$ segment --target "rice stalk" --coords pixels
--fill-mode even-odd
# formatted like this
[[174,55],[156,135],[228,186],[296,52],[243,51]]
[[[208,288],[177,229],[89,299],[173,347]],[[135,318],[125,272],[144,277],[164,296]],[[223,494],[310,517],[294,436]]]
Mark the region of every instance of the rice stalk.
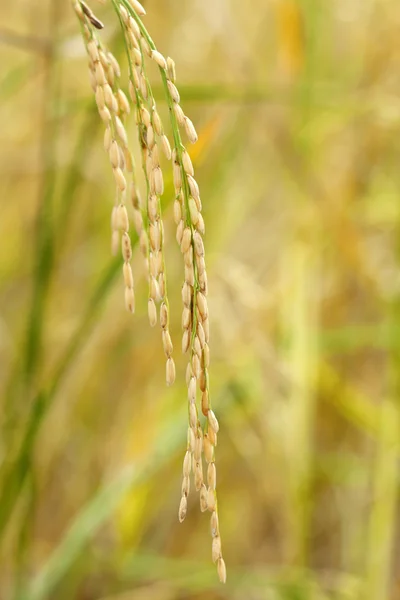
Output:
[[[148,313],[150,325],[155,326],[158,319],[158,303],[163,346],[166,357],[166,381],[169,386],[175,382],[175,364],[172,356],[173,346],[169,330],[169,309],[164,251],[164,229],[160,202],[164,192],[164,178],[160,160],[160,148],[171,163],[175,190],[174,217],[177,226],[176,237],[183,257],[184,269],[182,325],[182,352],[188,354],[186,377],[188,400],[188,426],[187,447],[183,464],[183,478],[178,516],[181,522],[186,518],[192,471],[195,487],[199,494],[201,512],[211,512],[212,558],[222,582],[226,582],[226,568],[222,553],[217,504],[215,452],[219,424],[211,405],[209,385],[209,320],[207,300],[208,287],[203,237],[205,230],[199,187],[194,177],[194,170],[190,155],[182,141],[181,131],[184,131],[189,142],[194,144],[198,137],[193,123],[180,106],[180,96],[176,83],[175,63],[170,57],[166,58],[159,52],[143,23],[142,18],[146,13],[138,0],[110,0],[120,22],[128,62],[129,94],[134,110],[141,153],[143,174],[146,187],[146,210],[141,208],[132,156],[129,146],[124,122],[130,111],[130,103],[119,84],[121,74],[119,66],[112,54],[104,47],[96,32],[104,26],[88,6],[79,0],[72,0],[73,7],[79,19],[85,45],[89,59],[89,75],[100,116],[106,127],[104,146],[108,153],[116,184],[116,198],[111,220],[112,230],[112,248],[115,253],[121,241],[122,247],[126,308],[134,313],[133,275],[130,264],[132,253],[129,235],[129,220],[126,206],[127,174],[131,172],[131,195],[134,212],[134,220],[142,252],[146,259],[149,286]],[[158,66],[168,106],[173,142],[172,149],[156,106],[151,82],[147,74],[146,62],[149,58]],[[204,417],[203,427],[199,418],[199,407]],[[207,466],[206,477],[203,472],[203,457]],[[198,390],[202,400],[197,400]]]

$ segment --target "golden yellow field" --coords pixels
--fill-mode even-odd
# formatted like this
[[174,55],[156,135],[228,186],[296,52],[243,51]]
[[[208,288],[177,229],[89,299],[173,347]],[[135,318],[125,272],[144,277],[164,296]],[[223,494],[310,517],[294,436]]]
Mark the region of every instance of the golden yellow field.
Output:
[[[181,287],[185,271],[173,219],[174,184],[166,160],[162,201],[171,329],[177,380],[171,388],[165,386],[165,361],[159,327],[149,328],[147,276],[136,236],[132,234],[136,314],[125,311],[121,255],[110,256],[110,216],[115,194],[113,175],[103,145],[104,130],[89,81],[86,55],[78,21],[68,0],[3,0],[0,5],[0,178],[2,205],[0,228],[0,600],[400,600],[399,521],[400,382],[400,3],[388,0],[146,0],[143,21],[160,51],[175,60],[182,106],[197,127],[198,143],[188,146],[201,192],[205,225],[210,333],[210,391],[220,426],[216,456],[221,537],[228,575],[226,585],[220,584],[211,557],[210,516],[199,511],[198,493],[190,491],[186,521],[178,522],[187,427],[186,359],[181,353]],[[105,27],[98,35],[122,64],[122,87],[128,93],[128,69],[120,26],[111,1],[87,0]],[[166,125],[169,117],[163,89],[153,64],[149,69],[158,109]],[[131,114],[126,124],[137,164],[141,163],[134,118]]]

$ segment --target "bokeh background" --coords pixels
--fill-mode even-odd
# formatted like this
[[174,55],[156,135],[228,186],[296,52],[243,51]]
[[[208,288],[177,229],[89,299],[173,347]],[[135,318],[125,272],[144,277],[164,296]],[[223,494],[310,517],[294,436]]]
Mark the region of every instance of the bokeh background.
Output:
[[[172,181],[167,176],[164,209],[168,250],[167,265],[178,380],[172,390],[165,387],[165,366],[158,328],[151,330],[146,319],[147,288],[142,260],[135,250],[137,310],[133,317],[124,311],[121,261],[110,257],[110,215],[114,191],[111,171],[102,147],[103,130],[88,81],[86,57],[70,2],[16,0],[0,4],[0,179],[2,202],[0,225],[0,599],[5,600],[173,600],[178,599],[291,600],[395,600],[400,598],[399,526],[400,378],[400,166],[400,4],[395,0],[147,0],[145,22],[160,51],[175,58],[183,107],[197,125],[200,140],[191,150],[204,205],[211,313],[211,392],[221,427],[217,454],[219,510],[229,582],[220,586],[212,563],[208,516],[200,514],[196,494],[191,494],[187,519],[181,526],[177,518],[186,430],[185,358],[179,355],[182,266],[171,213]],[[112,7],[89,2],[106,24],[102,38],[119,58],[123,49]],[[166,115],[161,86],[154,87],[161,113]],[[135,140],[133,117],[128,130]]]

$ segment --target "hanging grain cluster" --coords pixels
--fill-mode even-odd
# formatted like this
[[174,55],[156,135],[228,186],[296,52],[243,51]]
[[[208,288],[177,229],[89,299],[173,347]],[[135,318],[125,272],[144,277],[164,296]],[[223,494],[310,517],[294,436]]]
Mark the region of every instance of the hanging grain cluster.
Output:
[[[215,453],[219,424],[211,406],[209,387],[209,320],[207,300],[208,287],[203,238],[205,231],[200,194],[190,156],[182,141],[181,131],[192,145],[197,141],[197,133],[193,124],[180,105],[180,96],[176,83],[175,64],[171,58],[165,58],[157,49],[142,21],[146,11],[137,0],[109,0],[115,9],[120,24],[128,61],[128,80],[129,100],[120,86],[121,70],[115,57],[104,47],[97,33],[104,27],[88,5],[79,0],[72,0],[73,7],[79,19],[89,62],[89,75],[100,117],[105,126],[104,145],[108,155],[116,186],[115,203],[111,216],[112,250],[116,254],[121,247],[126,309],[133,313],[135,309],[134,279],[131,267],[132,250],[129,232],[130,225],[127,207],[127,198],[132,202],[132,218],[146,263],[148,275],[148,317],[152,327],[160,321],[163,347],[166,357],[166,380],[168,385],[173,385],[176,375],[171,336],[169,330],[169,309],[164,249],[164,231],[161,206],[164,189],[163,173],[160,164],[160,151],[172,162],[172,171],[175,191],[174,218],[176,225],[176,238],[183,256],[184,280],[182,291],[182,352],[188,356],[186,375],[188,409],[187,446],[183,461],[183,478],[178,515],[181,523],[186,517],[192,474],[195,489],[199,494],[200,510],[211,513],[212,558],[216,565],[221,582],[226,582],[226,569],[222,554],[217,505]],[[157,64],[168,104],[173,143],[172,148],[162,124],[146,69],[146,60],[152,60]],[[137,184],[135,167],[128,140],[125,124],[131,109],[134,113],[141,153],[143,172],[147,192],[145,202],[141,201]],[[202,414],[203,426],[199,417],[200,410]]]

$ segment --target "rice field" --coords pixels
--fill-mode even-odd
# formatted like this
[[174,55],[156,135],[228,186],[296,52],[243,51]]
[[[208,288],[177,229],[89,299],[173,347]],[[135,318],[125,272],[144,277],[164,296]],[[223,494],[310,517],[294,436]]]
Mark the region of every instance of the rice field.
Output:
[[[3,201],[0,231],[0,600],[399,600],[400,329],[400,168],[400,5],[393,0],[252,0],[149,0],[142,2],[147,14],[140,17],[160,54],[136,54],[117,0],[88,0],[87,5],[104,27],[93,32],[121,66],[120,88],[129,103],[149,103],[150,112],[120,117],[130,143],[127,154],[113,107],[92,46],[95,82],[88,72],[87,38],[70,2],[16,0],[0,5],[0,180]],[[130,157],[137,166],[136,194],[148,203],[145,211],[127,195]],[[213,440],[199,447],[187,441],[188,428],[204,440],[218,431],[215,468]],[[191,477],[185,452],[210,458]],[[104,147],[104,130],[119,140],[119,150]],[[190,411],[197,384],[198,415],[205,435]],[[217,486],[219,510],[201,512],[197,487],[205,509],[213,506]],[[151,89],[140,81],[143,57]],[[145,243],[160,258],[151,262]]]

